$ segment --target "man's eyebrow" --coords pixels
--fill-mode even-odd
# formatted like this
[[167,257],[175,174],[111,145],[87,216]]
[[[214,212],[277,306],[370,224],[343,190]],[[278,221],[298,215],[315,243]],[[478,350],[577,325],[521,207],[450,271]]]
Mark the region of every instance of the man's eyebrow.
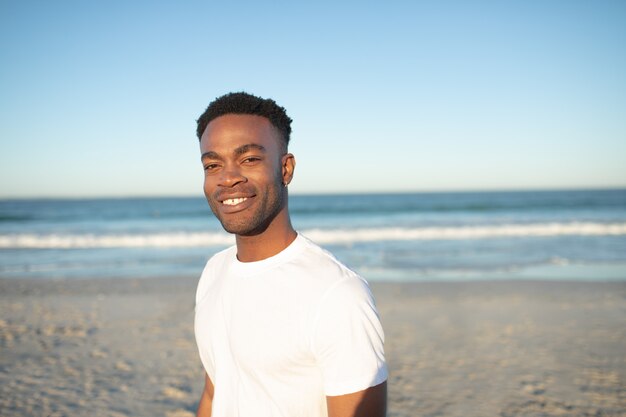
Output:
[[[233,153],[235,156],[239,156],[243,155],[252,150],[257,150],[264,153],[266,152],[266,148],[261,145],[252,143],[250,144],[246,144],[239,147],[234,150]],[[221,160],[223,159],[217,152],[213,151],[207,151],[201,155],[201,160],[209,159],[216,160]]]
[[266,148],[261,145],[257,144],[247,144],[241,146],[237,148],[233,152],[235,156],[240,156],[254,149],[264,153],[266,152]]
[[220,160],[222,159],[216,152],[212,151],[207,151],[201,155],[201,160],[209,159],[213,159]]

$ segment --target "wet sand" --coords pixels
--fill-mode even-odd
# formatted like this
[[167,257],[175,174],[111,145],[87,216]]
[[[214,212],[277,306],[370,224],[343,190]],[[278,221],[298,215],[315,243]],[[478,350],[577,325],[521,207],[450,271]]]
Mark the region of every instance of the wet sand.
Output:
[[[626,282],[606,283],[502,281],[461,283],[372,284],[386,334],[386,353],[390,371],[388,416],[626,416]],[[112,280],[0,280],[0,416],[193,416],[202,389],[203,373],[193,338],[193,319],[195,278],[172,279]]]

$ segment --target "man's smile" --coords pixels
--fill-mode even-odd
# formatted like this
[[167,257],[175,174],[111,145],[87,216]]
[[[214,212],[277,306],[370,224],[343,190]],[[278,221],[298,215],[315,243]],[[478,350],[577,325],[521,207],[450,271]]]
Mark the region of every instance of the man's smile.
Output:
[[255,194],[249,193],[242,195],[244,193],[238,193],[238,195],[232,195],[230,196],[226,195],[218,196],[216,199],[217,206],[215,208],[223,215],[227,215],[241,212],[251,207],[255,199]]
[[247,200],[247,198],[245,197],[243,198],[232,198],[222,201],[222,204],[230,206],[234,206],[239,204]]

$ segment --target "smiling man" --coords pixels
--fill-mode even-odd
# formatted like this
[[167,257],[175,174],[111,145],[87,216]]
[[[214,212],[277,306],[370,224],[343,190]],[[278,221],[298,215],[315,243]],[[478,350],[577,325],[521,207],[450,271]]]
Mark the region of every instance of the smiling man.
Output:
[[216,254],[208,261],[198,284],[196,296],[195,333],[200,357],[206,372],[204,389],[198,409],[198,416],[229,417],[295,416],[370,417],[385,416],[387,371],[383,349],[384,335],[371,293],[366,281],[318,246],[293,229],[289,216],[287,187],[294,175],[295,157],[287,151],[292,124],[284,109],[271,100],[244,93],[231,93],[214,100],[198,120],[197,131],[205,175],[204,192],[211,209],[226,231],[236,235],[236,245]]

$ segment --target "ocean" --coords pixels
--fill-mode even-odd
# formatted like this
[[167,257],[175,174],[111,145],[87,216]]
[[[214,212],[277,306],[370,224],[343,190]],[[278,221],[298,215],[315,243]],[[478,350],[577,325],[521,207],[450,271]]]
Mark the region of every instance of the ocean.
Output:
[[[289,204],[293,223],[297,230],[334,253],[336,257],[371,281],[498,280],[502,279],[583,280],[626,280],[626,190],[479,192],[340,195],[291,195]],[[0,202],[0,278],[93,278],[104,277],[137,278],[160,276],[198,276],[210,255],[234,243],[233,237],[223,231],[202,197],[184,198],[156,198],[4,200]]]

